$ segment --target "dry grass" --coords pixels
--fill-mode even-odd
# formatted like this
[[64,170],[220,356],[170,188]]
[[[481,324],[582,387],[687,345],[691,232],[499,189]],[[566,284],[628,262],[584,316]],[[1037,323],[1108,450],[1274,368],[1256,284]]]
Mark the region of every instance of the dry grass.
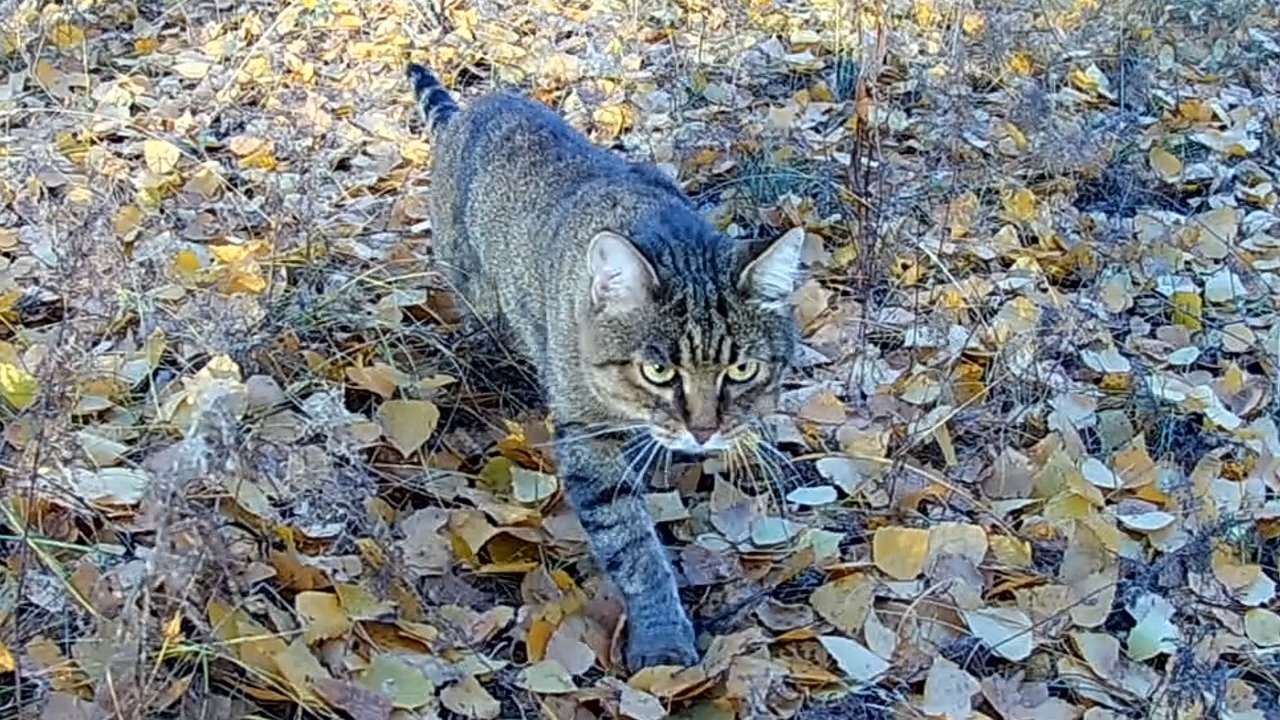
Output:
[[[1274,177],[1276,12],[1244,3],[1057,2],[669,2],[423,3],[366,0],[0,3],[0,370],[3,410],[0,612],[0,717],[117,717],[389,717],[389,700],[367,689],[402,675],[367,664],[384,654],[429,681],[431,700],[401,717],[454,716],[433,699],[483,657],[510,665],[481,677],[502,718],[616,714],[619,670],[602,657],[568,696],[524,689],[530,623],[565,569],[573,598],[605,593],[577,544],[522,519],[528,537],[506,538],[467,558],[464,518],[510,509],[511,464],[533,469],[547,458],[538,389],[496,334],[462,332],[430,266],[426,158],[400,71],[410,56],[435,66],[465,98],[501,86],[535,94],[600,143],[671,168],[725,231],[756,238],[803,226],[814,239],[814,279],[799,294],[808,344],[825,357],[789,382],[781,438],[800,486],[833,482],[813,460],[848,455],[875,467],[868,484],[817,513],[782,507],[794,521],[841,535],[837,557],[801,566],[802,553],[720,558],[730,577],[689,587],[686,598],[712,634],[742,642],[731,671],[671,705],[685,717],[725,717],[714,696],[746,717],[917,717],[940,656],[978,682],[1027,674],[1023,698],[1051,697],[1074,707],[1100,702],[1070,670],[1086,667],[1067,605],[1046,614],[1027,588],[1060,587],[1079,518],[1058,517],[1042,471],[1054,446],[1073,462],[1110,456],[1138,436],[1163,473],[1159,504],[1188,529],[1186,543],[1163,545],[1124,529],[1111,612],[1091,630],[1128,642],[1134,601],[1156,594],[1177,607],[1178,649],[1136,662],[1135,675],[1094,680],[1128,714],[1279,712],[1275,661],[1243,632],[1240,589],[1204,589],[1228,570],[1279,580],[1274,502],[1279,489],[1264,442],[1229,431],[1151,389],[1171,365],[1138,342],[1186,325],[1187,310],[1155,287],[1162,273],[1207,283],[1196,246],[1174,267],[1168,238],[1149,240],[1136,229],[1155,210],[1190,216],[1230,202],[1272,218],[1275,200],[1248,194]],[[948,521],[1027,544],[1027,568],[994,553],[970,569],[992,607],[1034,609],[1036,654],[1011,661],[958,619],[944,572],[930,567],[914,599],[877,595],[881,619],[900,634],[891,674],[867,685],[849,678],[812,637],[760,646],[762,606],[804,606],[826,582],[886,565],[871,544],[878,527],[932,528]],[[1260,399],[1237,413],[1253,431],[1278,414],[1275,277],[1272,251],[1237,247],[1271,228],[1256,216],[1227,257],[1249,290],[1197,313],[1199,360],[1177,371],[1204,385],[1238,371]],[[389,395],[431,404],[440,422],[420,449],[406,459],[382,438],[379,410]],[[348,629],[325,635],[299,603],[347,582],[394,606],[397,624],[347,598]],[[1219,128],[1238,107],[1250,110],[1257,147],[1240,159],[1186,139],[1197,124]],[[691,468],[683,490],[693,517],[662,529],[682,554],[706,522],[713,472]],[[1039,478],[1030,504],[1011,509],[998,480],[1020,463]],[[1149,155],[1154,142],[1213,177],[1162,180]],[[1132,368],[1099,374],[1079,351],[1120,346]],[[1110,493],[1091,517],[1113,529],[1121,501],[1157,502],[1137,491]],[[1020,716],[986,684],[973,707],[1006,719]],[[1240,350],[1220,338],[1251,317],[1255,344]],[[1118,272],[1134,278],[1128,306],[1109,310]],[[844,420],[823,419],[814,394],[826,388]],[[1146,672],[1160,684],[1144,697],[1128,682]],[[416,536],[413,524],[439,509],[440,526]],[[821,609],[808,628],[835,634]],[[1224,482],[1248,496],[1231,505]]]

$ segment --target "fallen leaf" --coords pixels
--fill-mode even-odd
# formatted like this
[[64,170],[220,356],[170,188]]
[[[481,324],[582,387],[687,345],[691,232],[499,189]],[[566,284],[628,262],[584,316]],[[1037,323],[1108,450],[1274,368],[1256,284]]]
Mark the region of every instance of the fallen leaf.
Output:
[[837,500],[837,491],[833,486],[825,486],[802,487],[791,491],[786,497],[788,501],[799,505],[812,506],[821,506],[831,504]]
[[619,712],[622,716],[636,720],[661,720],[669,715],[660,700],[656,697],[646,692],[633,688],[628,685],[621,685],[619,689]]
[[972,698],[981,691],[981,686],[977,679],[951,661],[943,657],[935,657],[925,678],[924,693],[924,702],[920,709],[931,716],[938,716],[959,718],[972,716]]
[[539,503],[553,496],[558,488],[558,480],[554,475],[528,470],[518,466],[511,467],[512,497],[518,502],[526,504],[534,504]]
[[1182,161],[1159,145],[1154,145],[1148,153],[1148,158],[1151,166],[1164,182],[1172,182],[1177,179],[1182,170]]
[[435,684],[419,670],[403,661],[384,653],[375,652],[370,659],[368,666],[354,675],[357,682],[373,691],[390,695],[393,707],[408,710],[425,706],[435,698]]
[[571,675],[563,666],[553,660],[545,659],[523,669],[516,680],[518,686],[533,692],[549,694],[556,694],[573,692],[576,688]]
[[13,363],[0,361],[0,393],[11,406],[19,412],[31,406],[38,395],[40,390],[40,385],[36,378],[19,366]]
[[390,400],[382,403],[378,411],[378,420],[386,437],[402,456],[406,458],[418,450],[434,432],[439,419],[439,411],[435,404],[425,400]]
[[306,591],[298,594],[295,598],[295,606],[304,623],[306,641],[311,644],[323,639],[331,639],[341,637],[351,629],[352,623],[342,610],[336,595],[324,592]]
[[890,664],[859,643],[839,636],[823,635],[818,638],[823,647],[847,676],[859,682],[866,683],[874,682],[890,669]]
[[335,708],[342,710],[353,720],[386,720],[392,716],[393,706],[391,699],[385,695],[353,682],[327,677],[312,680],[311,685],[319,695]]
[[872,556],[877,567],[891,577],[898,580],[908,580],[919,576],[923,571],[929,548],[930,532],[924,529],[896,527],[884,527],[878,529],[873,536],[872,547]]
[[821,586],[811,594],[809,601],[812,606],[822,617],[844,633],[851,635],[860,634],[864,622],[872,606],[877,581],[867,575],[855,574],[842,577]]
[[179,149],[171,143],[164,140],[150,139],[143,142],[144,157],[149,170],[158,175],[163,175],[172,172],[176,167],[181,155]]
[[973,634],[980,639],[997,654],[1009,660],[1018,661],[1024,660],[1030,656],[1034,647],[1034,640],[1032,632],[1033,623],[1024,612],[1016,608],[991,607],[981,609],[960,611]]
[[1252,608],[1245,612],[1244,620],[1246,636],[1260,647],[1273,647],[1280,646],[1280,614],[1261,608]]
[[458,682],[445,688],[440,695],[441,703],[449,710],[464,717],[479,720],[493,720],[501,714],[501,704],[489,694],[474,676],[466,676]]

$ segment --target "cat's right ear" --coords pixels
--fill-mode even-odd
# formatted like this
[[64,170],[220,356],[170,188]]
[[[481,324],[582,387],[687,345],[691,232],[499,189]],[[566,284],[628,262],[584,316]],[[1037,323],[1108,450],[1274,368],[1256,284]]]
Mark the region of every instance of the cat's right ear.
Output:
[[594,306],[615,310],[627,310],[643,306],[650,301],[652,289],[657,283],[656,275],[651,265],[629,239],[611,231],[601,231],[593,237],[588,249],[588,261],[591,278],[591,295]]

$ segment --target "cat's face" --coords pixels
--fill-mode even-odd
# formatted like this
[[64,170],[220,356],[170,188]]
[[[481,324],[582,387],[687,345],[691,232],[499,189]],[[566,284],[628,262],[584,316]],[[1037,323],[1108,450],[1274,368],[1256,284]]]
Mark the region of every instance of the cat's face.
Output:
[[624,239],[612,235],[593,244],[597,284],[592,293],[602,307],[585,330],[583,346],[587,361],[586,380],[623,422],[646,427],[653,438],[668,449],[697,454],[725,451],[744,437],[753,421],[774,410],[780,381],[795,347],[795,329],[788,300],[798,270],[799,242],[794,236],[780,240],[752,259],[726,254],[686,265],[684,272],[656,270]]

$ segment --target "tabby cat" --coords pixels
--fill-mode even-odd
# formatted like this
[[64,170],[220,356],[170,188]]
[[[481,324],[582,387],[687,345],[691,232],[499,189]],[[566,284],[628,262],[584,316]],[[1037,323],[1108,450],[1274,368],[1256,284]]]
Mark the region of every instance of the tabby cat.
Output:
[[755,447],[754,423],[773,409],[797,339],[790,301],[800,268],[799,233],[789,234],[754,253],[715,231],[670,178],[653,165],[632,163],[595,146],[543,104],[509,94],[491,94],[461,108],[428,69],[411,63],[408,74],[432,144],[430,205],[433,251],[457,291],[480,318],[501,319],[536,370],[552,414],[560,476],[598,562],[621,592],[629,621],[624,659],[632,670],[659,664],[691,665],[699,661],[694,629],[681,603],[672,565],[648,515],[644,494],[649,470],[675,452],[702,455]]

